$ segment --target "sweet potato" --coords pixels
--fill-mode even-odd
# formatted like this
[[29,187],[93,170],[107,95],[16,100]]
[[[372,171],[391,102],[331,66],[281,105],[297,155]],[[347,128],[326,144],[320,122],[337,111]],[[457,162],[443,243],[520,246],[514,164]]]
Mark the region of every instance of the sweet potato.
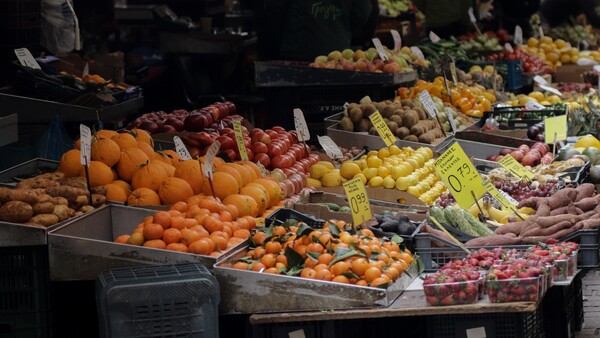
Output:
[[544,198],[538,197],[530,197],[519,202],[518,207],[518,208],[527,207],[532,208],[537,210],[538,208],[538,204],[545,200]]
[[581,225],[581,228],[584,229],[596,229],[600,227],[600,219],[598,218],[594,218],[596,219],[589,219],[583,220],[577,223],[576,225]]
[[52,214],[54,210],[55,206],[52,202],[43,202],[41,203],[37,203],[32,206],[34,215],[43,214]]
[[565,207],[558,208],[551,211],[549,216],[551,216],[562,215],[568,213],[568,210],[569,206],[565,206]]
[[24,223],[30,220],[33,215],[33,210],[31,205],[27,203],[20,201],[10,201],[3,204],[0,208],[0,221],[10,222],[17,223]]
[[28,223],[45,226],[45,227],[53,225],[59,222],[59,217],[53,214],[38,214],[31,218]]
[[585,212],[593,209],[598,205],[597,201],[595,197],[588,197],[580,200],[575,203],[574,206],[580,209]]
[[440,230],[435,229],[427,224],[426,223],[423,229],[426,232],[434,235],[444,239],[448,241],[453,242],[452,238],[450,238],[447,234]]
[[576,189],[577,193],[576,199],[575,197],[575,202],[578,202],[586,198],[593,197],[595,194],[595,185],[591,183],[580,184]]
[[501,235],[509,233],[518,234],[520,233],[522,228],[527,224],[527,221],[522,221],[520,222],[507,223],[499,227],[494,231],[496,235]]
[[11,189],[8,194],[10,199],[10,200],[17,201],[21,201],[30,204],[34,205],[32,204],[38,203],[39,200],[37,192],[31,190],[23,189]]
[[572,227],[573,223],[568,220],[564,220],[547,227],[533,228],[527,231],[522,234],[523,237],[536,236],[550,236],[566,228]]
[[520,237],[514,237],[503,235],[491,235],[489,236],[484,236],[475,238],[466,242],[465,246],[469,247],[476,246],[492,246],[511,245],[519,244],[521,240]]
[[551,210],[565,206],[567,206],[574,201],[577,196],[577,191],[573,188],[565,188],[560,190],[552,196],[548,198],[549,205]]
[[574,226],[567,228],[563,229],[556,233],[552,235],[538,236],[533,236],[523,237],[522,241],[523,241],[524,244],[536,244],[539,242],[544,242],[549,239],[551,238],[560,239],[580,229],[582,227],[578,226]]
[[79,196],[83,195],[87,195],[87,190],[79,188],[68,186],[60,186],[56,187],[53,187],[46,189],[46,193],[53,197],[63,197],[70,201],[75,201]]
[[543,216],[547,216],[551,215],[551,211],[548,200],[546,199],[541,199],[537,204],[537,209],[535,215],[540,217]]
[[565,214],[561,215],[542,217],[538,217],[536,222],[541,226],[539,227],[545,228],[549,227],[561,222],[566,221],[570,222],[572,224],[576,223],[578,221],[578,217],[575,215],[568,214]]

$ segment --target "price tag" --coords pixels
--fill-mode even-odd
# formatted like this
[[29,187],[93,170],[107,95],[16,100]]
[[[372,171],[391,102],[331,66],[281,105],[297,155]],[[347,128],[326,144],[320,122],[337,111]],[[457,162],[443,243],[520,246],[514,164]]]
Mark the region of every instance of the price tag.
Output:
[[343,154],[340,149],[330,137],[326,136],[317,136],[318,140],[318,141],[328,156],[332,159],[341,159],[343,158]]
[[422,60],[426,60],[425,59],[423,52],[420,49],[419,47],[413,46],[411,47],[410,48],[411,52],[416,55],[418,59]]
[[562,92],[552,87],[543,85],[540,85],[540,89],[542,89],[543,90],[559,96],[562,96]]
[[544,106],[537,102],[533,100],[529,100],[531,101],[526,102],[525,107],[528,110],[544,110],[545,108]]
[[513,175],[524,180],[530,180],[535,176],[532,172],[527,169],[511,156],[510,155],[506,155],[498,162],[502,167],[508,171]]
[[544,33],[543,28],[540,24],[540,26],[538,26],[538,30],[540,38],[544,37],[545,36]]
[[551,117],[545,118],[545,142],[552,144],[558,141],[562,141],[567,139],[567,115],[559,115],[561,116]]
[[211,145],[207,151],[205,158],[204,167],[204,172],[207,178],[208,177],[212,177],[212,165],[213,161],[221,146],[219,141],[214,141]]
[[21,65],[27,67],[35,69],[41,69],[41,68],[30,52],[27,48],[20,48],[18,49],[14,49],[15,54],[17,57]]
[[425,109],[429,114],[432,118],[436,118],[438,112],[436,107],[428,91],[424,90],[419,93],[419,98]]
[[455,134],[457,131],[457,127],[454,119],[452,110],[450,108],[446,107],[445,110],[447,117],[451,127],[453,133]]
[[513,198],[505,192],[503,190],[499,189],[499,191],[504,197],[507,200],[512,204],[516,206],[518,206],[519,202]]
[[386,145],[388,147],[392,145],[396,142],[396,138],[391,131],[383,119],[380,113],[377,111],[369,116],[369,117],[373,125],[376,129],[380,137],[382,138]]
[[538,85],[549,86],[551,85],[543,78],[543,77],[539,75],[535,75],[533,79],[533,81],[537,83]]
[[363,183],[360,177],[356,177],[344,183],[343,186],[351,208],[354,225],[359,225],[372,218],[372,215],[368,197]]
[[487,337],[485,327],[478,327],[474,328],[471,328],[466,330],[466,334],[467,338],[485,338]]
[[514,50],[510,44],[511,43],[505,43],[504,48],[504,49],[510,53],[513,53],[514,51]]
[[305,119],[303,113],[300,109],[296,108],[293,110],[294,118],[294,122],[295,128],[297,132],[301,142],[304,142],[310,140],[310,133]]
[[257,167],[258,165],[260,172],[261,170],[261,174],[263,177],[268,176],[268,172],[267,170],[259,160],[257,163]]
[[288,337],[291,338],[306,338],[303,328],[299,330],[293,331],[288,333]]
[[233,125],[236,138],[236,142],[239,150],[240,158],[245,161],[249,160],[248,153],[247,155],[246,147],[244,142],[242,129],[241,122],[239,119],[237,119],[233,121]]
[[89,75],[89,64],[87,61],[83,69],[82,73],[82,77]]
[[[519,203],[513,203],[505,197],[505,193],[497,189],[494,185],[489,179],[484,182],[484,186],[487,192],[495,199],[504,207],[510,210],[514,210],[515,206]],[[510,198],[514,201],[514,199]]]
[[179,136],[174,136],[173,140],[174,142],[176,151],[179,156],[184,160],[188,160],[192,159],[191,155],[188,150],[187,148]]
[[386,52],[381,42],[378,38],[373,38],[372,41],[380,57],[383,61],[387,61],[388,59]]
[[451,62],[450,64],[450,68],[452,79],[456,87],[458,86],[458,79],[457,75],[455,62]]
[[483,180],[457,141],[434,161],[434,166],[437,173],[452,193],[453,196],[462,209],[467,209],[473,205],[486,191],[483,185]]
[[468,12],[469,18],[472,23],[476,23],[477,21],[477,20],[474,14],[473,7],[470,7],[468,10]]
[[91,132],[90,128],[80,123],[80,164],[85,165],[89,165],[91,158]]
[[390,32],[393,38],[394,42],[394,50],[399,50],[402,46],[402,41],[400,33],[397,30],[393,29],[389,31]]
[[523,45],[523,33],[522,29],[518,24],[515,28],[514,37],[514,44],[517,46]]
[[429,36],[430,40],[435,43],[439,42],[440,40],[441,42],[441,39],[437,34],[432,31],[430,31]]

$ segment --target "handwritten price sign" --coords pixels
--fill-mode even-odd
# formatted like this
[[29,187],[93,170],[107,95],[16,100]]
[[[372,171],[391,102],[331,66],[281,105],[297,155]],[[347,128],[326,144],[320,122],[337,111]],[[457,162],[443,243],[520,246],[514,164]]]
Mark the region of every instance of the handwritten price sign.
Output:
[[236,140],[237,145],[239,150],[240,158],[246,162],[249,158],[246,149],[243,137],[242,129],[240,120],[235,120],[234,119],[233,124]]
[[391,131],[383,119],[380,113],[377,111],[369,116],[369,117],[373,125],[376,129],[380,137],[382,138],[386,145],[388,147],[392,145],[396,142],[396,138]]
[[511,156],[507,155],[502,158],[498,163],[505,169],[515,176],[524,180],[531,180],[534,176],[534,174],[523,166]]
[[368,197],[363,183],[360,177],[355,177],[355,178],[344,183],[343,186],[347,197],[350,203],[354,225],[362,224],[373,217],[371,211]]

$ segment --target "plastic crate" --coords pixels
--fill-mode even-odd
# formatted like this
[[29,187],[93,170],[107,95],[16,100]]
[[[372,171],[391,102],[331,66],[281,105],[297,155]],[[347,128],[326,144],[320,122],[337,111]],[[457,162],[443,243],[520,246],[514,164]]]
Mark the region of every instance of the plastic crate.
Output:
[[22,247],[6,247],[0,248],[0,337],[49,337],[48,288],[48,258],[46,246],[24,246]]
[[316,219],[312,217],[294,210],[286,208],[280,208],[265,219],[265,225],[269,226],[273,221],[275,225],[279,225],[283,224],[286,220],[291,219],[303,222],[309,226],[315,228],[320,228],[324,227],[325,221]]
[[572,337],[577,330],[581,323],[578,324],[578,320],[577,316],[579,312],[576,307],[576,303],[582,303],[581,280],[581,274],[577,274],[570,285],[562,286],[555,286],[549,289],[544,297],[543,308],[543,312],[545,320],[546,338]]
[[[492,112],[486,112],[484,116],[478,124],[482,125],[481,121],[485,121],[488,117],[499,116],[510,114],[535,114],[545,117],[552,117],[566,114],[567,113],[566,109],[552,109],[530,110],[526,110],[522,105],[517,107],[494,107]],[[500,122],[500,129],[508,129],[510,130],[518,128],[527,128],[544,121],[542,117],[541,119],[525,118],[528,116],[524,115],[524,118],[510,119]]]
[[544,326],[544,322],[541,309],[539,308],[531,313],[501,313],[479,314],[457,315],[428,316],[428,337],[433,338],[468,338],[467,330],[475,328],[483,327],[487,337],[504,338],[541,338],[545,337]]
[[495,65],[497,73],[501,76],[504,81],[505,85],[505,90],[510,91],[515,91],[523,86],[522,81],[522,60],[499,60],[501,61],[489,62],[481,62],[461,61],[457,62],[457,67],[464,70],[468,72],[469,69],[473,66],[478,65],[483,68],[488,65]]
[[218,305],[220,300],[219,285],[215,277],[203,266],[196,264],[180,264],[172,265],[111,269],[99,275],[96,281],[96,296],[101,337],[184,337],[218,338]]
[[594,268],[600,266],[599,259],[599,255],[600,245],[580,245],[578,253],[577,266],[580,268]]

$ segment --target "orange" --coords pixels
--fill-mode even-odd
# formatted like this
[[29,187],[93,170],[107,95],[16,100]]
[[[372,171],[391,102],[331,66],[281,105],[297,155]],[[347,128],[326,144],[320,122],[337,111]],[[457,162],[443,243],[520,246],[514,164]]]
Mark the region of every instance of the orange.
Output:
[[155,153],[153,148],[149,144],[145,142],[137,141],[137,147],[145,153],[150,158],[148,159],[153,159]]
[[257,245],[262,245],[267,236],[266,235],[264,232],[258,231],[252,237],[253,242]]
[[171,225],[171,216],[168,212],[164,211],[157,211],[153,216],[153,223],[156,223],[161,225],[164,229],[168,229]]
[[159,224],[155,223],[145,224],[143,231],[144,239],[149,240],[159,239],[163,236],[164,230],[164,228]]
[[316,272],[314,269],[310,268],[305,268],[301,270],[300,276],[304,278],[308,278],[315,279],[316,277]]
[[127,133],[119,133],[121,134],[114,135],[111,139],[116,142],[119,146],[121,150],[124,150],[132,148],[137,148],[137,142],[135,138],[131,134]]
[[330,264],[334,257],[330,254],[329,253],[325,253],[321,255],[320,255],[318,259],[318,263],[321,264],[326,264],[326,265]]
[[234,177],[239,187],[242,187],[244,184],[242,177],[239,171],[235,168],[231,166],[221,166],[215,171],[218,172],[223,172],[229,174],[233,177]]
[[240,261],[237,261],[232,267],[236,269],[247,270],[249,266],[248,263]]
[[346,284],[349,284],[350,282],[348,278],[343,275],[338,275],[331,280],[334,282],[342,283]]
[[268,253],[261,257],[260,261],[266,268],[274,267],[276,263],[276,259],[274,255],[270,253]]
[[357,281],[356,284],[356,285],[363,286],[367,286],[369,285],[367,281],[363,279],[361,279]]
[[381,277],[382,273],[380,269],[375,267],[370,267],[365,271],[364,276],[365,274],[365,280],[370,283],[371,283],[377,278]]
[[249,196],[245,195],[237,194],[233,194],[224,198],[223,203],[227,205],[228,204],[233,204],[238,210],[240,216],[252,216],[256,217],[258,214],[258,205],[254,199]]
[[154,145],[153,140],[150,134],[146,130],[134,128],[130,130],[130,133],[132,133],[137,142],[142,142],[147,144],[151,147],[155,146]]
[[185,225],[185,220],[183,217],[179,216],[172,216],[171,221],[171,228],[174,228],[180,230],[181,230],[187,227]]
[[209,243],[203,239],[194,242],[189,245],[188,246],[188,252],[203,255],[209,255],[213,251]]
[[352,272],[359,276],[363,276],[369,267],[368,265],[369,263],[366,259],[362,258],[357,258],[353,260],[351,264],[351,268]]
[[245,185],[249,183],[253,180],[253,174],[251,173],[250,172],[248,168],[236,163],[226,163],[222,166],[230,167],[238,171],[242,179],[242,184]]
[[327,269],[324,269],[316,271],[316,278],[321,280],[325,280],[329,281],[333,279],[332,273]]
[[120,186],[116,184],[112,183],[105,185],[106,191],[106,199],[110,201],[123,202],[127,201],[127,199],[128,193]]
[[258,208],[258,213],[260,214],[264,213],[269,206],[269,196],[267,190],[261,185],[257,183],[250,183],[240,189],[239,194],[246,195],[252,197],[256,201]]
[[333,274],[333,275],[337,276],[349,271],[350,266],[347,262],[341,261],[338,262],[331,266],[331,269],[330,269]]
[[260,169],[257,164],[251,161],[240,161],[239,163],[246,167],[247,168],[251,169],[254,173],[255,178],[259,178],[262,177],[262,173]]
[[370,286],[373,287],[377,287],[386,285],[390,282],[384,278],[380,277],[377,277],[370,282]]
[[[97,187],[106,185],[111,183],[114,179],[112,169],[104,163],[99,161],[91,161],[88,166],[88,170],[90,181],[91,187]],[[79,175],[85,177],[85,169],[82,165]]]
[[129,238],[127,241],[127,244],[136,245],[140,246],[143,244],[144,240],[144,236],[142,232],[134,232]]
[[209,233],[211,233],[217,231],[221,231],[223,228],[223,222],[218,219],[218,218],[210,216],[209,216],[204,219],[203,225]]
[[[212,176],[213,186],[214,192],[216,197],[222,200],[228,196],[239,192],[239,187],[235,178],[231,175],[225,172],[215,172]],[[207,179],[203,183],[203,192],[206,196],[211,195],[211,191],[210,184]]]
[[208,239],[212,240],[215,244],[216,245],[216,249],[221,251],[226,249],[227,247],[228,242],[228,238],[212,234],[211,235],[209,238],[202,238],[204,239]]
[[122,244],[127,243],[130,237],[130,235],[125,234],[120,236],[115,239],[115,243],[120,243]]
[[165,249],[166,247],[166,246],[165,242],[159,239],[153,239],[155,240],[151,240],[144,242],[143,246],[146,247],[150,247],[160,249]]
[[276,205],[281,201],[281,188],[278,183],[272,180],[265,178],[260,178],[253,181],[253,183],[257,183],[263,186],[267,191],[269,195],[269,207]]
[[264,271],[266,268],[263,263],[257,262],[253,264],[251,268],[252,271],[261,272],[259,271]]
[[188,250],[187,246],[185,244],[179,243],[170,243],[169,245],[168,243],[165,249],[168,250],[180,252],[187,252]]
[[184,244],[188,246],[192,243],[201,239],[201,235],[198,233],[189,229],[185,228],[185,229],[180,230],[181,238],[180,240],[182,244]]
[[273,254],[278,253],[282,251],[282,246],[280,242],[271,241],[267,243],[264,245],[266,252],[269,253]]
[[130,184],[122,180],[114,180],[112,183],[122,188],[125,192],[129,193],[131,191],[131,187]]
[[251,236],[249,230],[245,229],[239,229],[234,231],[232,237],[235,237],[245,239]]
[[219,206],[220,204],[214,197],[210,196],[206,196],[200,200],[198,204],[199,207],[207,209],[211,212],[216,212],[219,210]]
[[163,234],[162,238],[163,240],[166,244],[177,243],[179,242],[181,238],[181,234],[180,230],[173,228],[169,228],[164,231]]

